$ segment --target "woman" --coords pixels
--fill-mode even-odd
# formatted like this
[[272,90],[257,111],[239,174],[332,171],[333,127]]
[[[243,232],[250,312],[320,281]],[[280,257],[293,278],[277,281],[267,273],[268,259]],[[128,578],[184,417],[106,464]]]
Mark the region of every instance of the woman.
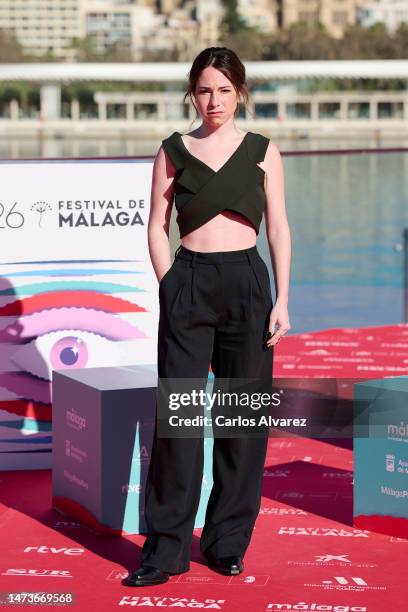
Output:
[[[195,59],[189,74],[188,94],[203,123],[189,134],[174,133],[164,140],[154,162],[148,237],[151,260],[159,282],[160,316],[158,335],[158,378],[207,378],[210,361],[215,378],[253,377],[272,380],[273,348],[290,328],[287,308],[290,267],[290,234],[285,210],[283,168],[277,146],[260,134],[240,131],[234,123],[240,97],[247,101],[249,96],[245,78],[245,68],[234,52],[224,47],[204,49]],[[201,489],[203,465],[203,439],[199,437],[163,437],[157,435],[157,418],[146,488],[145,517],[149,531],[142,550],[141,567],[126,579],[127,586],[144,586],[166,582],[171,574],[187,572],[190,566],[190,546]],[[213,463],[214,483],[208,503],[205,522],[200,541],[201,552],[213,570],[226,575],[240,574],[243,570],[243,559],[260,506],[262,479],[268,436],[258,437],[214,438]],[[256,237],[264,210],[275,280],[276,302],[272,303],[268,270],[256,248]],[[174,195],[181,243],[171,266],[168,233]]]

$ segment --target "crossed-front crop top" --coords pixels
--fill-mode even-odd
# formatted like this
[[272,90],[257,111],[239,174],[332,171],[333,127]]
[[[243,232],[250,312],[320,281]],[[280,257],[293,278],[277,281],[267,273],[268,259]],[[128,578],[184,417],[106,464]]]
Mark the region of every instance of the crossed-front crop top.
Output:
[[181,238],[188,233],[196,229],[224,210],[230,210],[243,215],[253,224],[257,234],[265,207],[264,172],[256,163],[264,159],[269,142],[269,138],[257,133],[247,132],[238,147],[217,172],[189,152],[185,145],[179,132],[173,132],[170,136],[162,141],[162,145],[176,170],[174,181],[174,196],[175,206],[178,213],[177,218]]

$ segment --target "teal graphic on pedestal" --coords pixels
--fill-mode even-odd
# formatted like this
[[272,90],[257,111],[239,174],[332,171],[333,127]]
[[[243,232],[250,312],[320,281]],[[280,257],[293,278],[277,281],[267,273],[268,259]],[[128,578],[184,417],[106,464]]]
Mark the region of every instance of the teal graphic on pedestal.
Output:
[[408,539],[408,376],[365,381],[354,385],[354,523],[357,527]]

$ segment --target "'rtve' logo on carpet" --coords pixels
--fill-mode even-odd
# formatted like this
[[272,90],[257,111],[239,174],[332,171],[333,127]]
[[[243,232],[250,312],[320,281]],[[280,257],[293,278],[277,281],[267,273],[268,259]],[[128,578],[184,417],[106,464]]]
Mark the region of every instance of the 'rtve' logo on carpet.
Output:
[[75,556],[84,553],[84,549],[80,548],[68,548],[64,547],[58,548],[41,545],[42,546],[29,546],[24,549],[25,553],[33,551],[44,554],[50,553],[53,554],[58,554],[60,553],[71,556],[71,555]]

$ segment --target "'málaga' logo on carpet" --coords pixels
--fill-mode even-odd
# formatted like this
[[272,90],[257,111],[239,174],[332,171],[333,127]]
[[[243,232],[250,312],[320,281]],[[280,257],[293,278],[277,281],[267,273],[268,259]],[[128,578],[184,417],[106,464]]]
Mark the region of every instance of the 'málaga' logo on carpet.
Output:
[[270,603],[266,606],[265,610],[290,610],[315,611],[322,610],[334,612],[366,612],[367,608],[364,606],[332,605],[329,605],[313,603],[300,602],[296,604],[282,603]]
[[205,599],[201,601],[195,598],[171,597],[131,596],[124,595],[117,605],[121,606],[126,605],[145,607],[165,607],[188,608],[192,607],[197,608],[221,610],[224,600]]

